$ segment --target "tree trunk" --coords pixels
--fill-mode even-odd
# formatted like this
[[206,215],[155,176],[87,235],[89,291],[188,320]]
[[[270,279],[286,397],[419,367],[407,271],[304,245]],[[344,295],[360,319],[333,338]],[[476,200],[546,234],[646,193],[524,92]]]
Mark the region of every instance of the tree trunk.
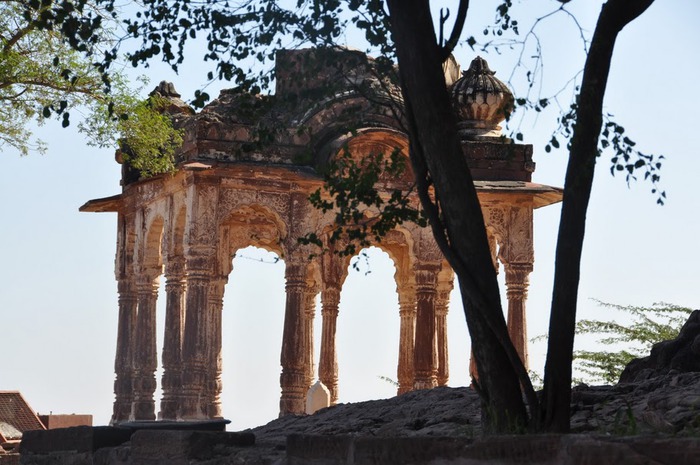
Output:
[[602,125],[603,102],[616,38],[624,26],[641,14],[652,4],[653,0],[611,0],[604,4],[598,20],[585,65],[567,169],[556,252],[554,281],[544,385],[544,412],[543,425],[546,430],[557,432],[568,432],[570,420],[572,361],[581,255],[585,230],[586,214],[592,186],[599,137]]
[[[441,50],[436,41],[428,0],[388,0],[393,38],[395,44],[411,141],[411,158],[425,209],[437,213],[429,216],[436,239],[458,277],[467,321],[478,366],[480,387],[487,429],[497,432],[509,431],[526,426],[527,418],[520,388],[521,379],[518,375],[526,372],[509,339],[500,301],[500,294],[488,244],[482,213],[473,182],[461,147],[441,65]],[[427,195],[428,178],[433,182],[437,206],[431,203]]]

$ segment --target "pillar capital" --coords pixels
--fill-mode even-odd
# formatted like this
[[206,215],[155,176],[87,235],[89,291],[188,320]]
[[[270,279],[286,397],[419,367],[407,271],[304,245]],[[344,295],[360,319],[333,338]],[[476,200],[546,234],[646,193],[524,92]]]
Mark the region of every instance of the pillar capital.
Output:
[[533,262],[529,261],[530,262],[523,262],[505,263],[505,268],[507,273],[511,273],[511,275],[515,277],[515,276],[522,275],[526,276],[532,272],[534,267]]
[[399,313],[400,317],[415,317],[416,311],[416,287],[413,283],[405,282],[397,284],[397,289],[399,305]]
[[322,316],[333,314],[337,315],[340,298],[340,288],[333,286],[327,286],[322,289],[321,294],[322,312],[321,310]]
[[533,269],[532,263],[514,263],[512,264],[506,264],[505,267],[506,274],[505,278],[508,298],[523,300],[527,298],[527,292],[529,285],[529,275]]
[[186,264],[186,260],[184,255],[171,255],[165,260],[164,273],[166,277],[171,276],[177,277],[185,274]]
[[414,270],[415,278],[415,288],[416,294],[419,300],[424,297],[425,292],[436,293],[438,276],[442,264],[424,263],[415,266]]
[[285,270],[285,287],[287,292],[306,293],[308,286],[307,280],[309,263],[297,261],[290,261],[286,263]]
[[215,263],[216,255],[211,247],[191,247],[187,249],[185,256],[185,267],[188,277],[195,278],[202,278],[211,279],[215,269]]
[[135,283],[136,290],[139,295],[144,294],[152,294],[157,295],[160,283],[159,277],[149,273],[143,273],[138,276]]

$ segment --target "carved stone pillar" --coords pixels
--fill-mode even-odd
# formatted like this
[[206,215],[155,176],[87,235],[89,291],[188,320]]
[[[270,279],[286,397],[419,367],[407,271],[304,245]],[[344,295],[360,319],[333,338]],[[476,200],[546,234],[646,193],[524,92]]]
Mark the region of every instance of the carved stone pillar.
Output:
[[340,295],[340,289],[333,286],[328,286],[323,289],[321,297],[322,307],[322,335],[319,366],[319,379],[329,390],[331,394],[330,405],[336,405],[339,396],[337,355],[335,339],[336,335],[336,326]]
[[224,289],[226,282],[226,278],[220,278],[211,281],[208,298],[209,302],[206,319],[206,323],[208,334],[207,340],[208,344],[206,357],[208,362],[208,370],[206,382],[206,389],[204,395],[204,402],[206,414],[208,419],[218,418],[222,418],[221,403],[222,381],[222,317]]
[[133,408],[133,419],[138,420],[155,420],[155,404],[154,395],[156,387],[156,379],[155,374],[157,366],[156,329],[156,305],[159,283],[158,278],[154,279],[148,276],[143,276],[138,279],[137,286],[137,294],[138,304],[135,333],[136,344],[133,358],[134,376],[132,387],[134,399]]
[[528,346],[527,333],[526,310],[525,301],[526,303],[529,280],[529,275],[532,271],[533,267],[531,263],[515,263],[513,264],[505,264],[506,282],[508,306],[508,317],[507,322],[509,335],[526,369],[528,368]]
[[415,344],[416,318],[416,298],[415,287],[408,285],[400,285],[398,289],[399,301],[400,327],[399,352],[399,358],[397,371],[397,375],[399,386],[396,394],[401,394],[413,390],[415,379],[414,354]]
[[416,292],[417,302],[416,331],[414,356],[415,376],[414,389],[429,389],[437,386],[436,372],[437,360],[435,337],[436,333],[436,317],[437,277],[441,265],[421,264],[416,268]]
[[528,277],[533,268],[534,257],[533,242],[533,208],[525,207],[510,207],[507,217],[508,236],[505,240],[506,244],[500,258],[505,268],[506,293],[508,301],[508,329],[510,337],[526,369],[528,368],[528,347],[525,308],[525,302],[527,297]]
[[188,420],[207,419],[207,407],[204,394],[207,390],[207,379],[209,372],[210,359],[207,358],[208,338],[211,334],[209,326],[209,294],[212,277],[212,257],[209,250],[190,250],[186,257],[187,283],[184,336],[182,354],[183,358],[182,391],[179,417]]
[[453,288],[453,276],[450,272],[448,280],[439,280],[438,285],[436,304],[436,333],[437,355],[437,382],[438,386],[446,386],[449,379],[447,327],[447,317],[450,294]]
[[305,384],[312,385],[316,376],[314,357],[314,342],[313,338],[314,330],[314,322],[316,307],[316,297],[319,292],[319,286],[315,284],[311,285],[307,283],[307,287],[305,295],[306,301],[304,312],[304,326],[305,324],[304,334],[308,336],[304,346],[306,347],[304,365],[307,369],[307,376]]
[[175,257],[167,260],[165,277],[166,303],[165,328],[163,343],[162,361],[163,371],[161,383],[163,394],[159,419],[168,420],[173,420],[177,419],[181,394],[182,378],[182,346],[185,312],[185,293],[186,285],[184,267],[184,257]]
[[212,316],[210,295],[217,263],[218,227],[217,223],[218,185],[208,184],[215,181],[205,178],[199,179],[194,175],[192,185],[188,186],[186,223],[184,229],[185,244],[186,294],[185,323],[183,342],[183,353],[182,392],[179,418],[187,420],[208,419],[211,402],[211,383],[212,361],[211,350],[214,320]]
[[282,371],[280,379],[281,388],[280,411],[280,416],[291,414],[303,414],[305,410],[305,397],[310,384],[309,374],[313,368],[308,365],[313,362],[309,358],[309,349],[312,345],[313,333],[308,331],[312,326],[308,324],[307,299],[306,264],[290,262],[286,267],[285,273],[286,285],[286,303],[281,358]]
[[134,400],[132,387],[133,381],[133,355],[135,342],[134,335],[137,313],[137,296],[133,282],[127,278],[123,278],[118,281],[119,308],[117,342],[115,362],[115,368],[116,378],[114,383],[115,399],[111,424],[131,420],[133,399]]

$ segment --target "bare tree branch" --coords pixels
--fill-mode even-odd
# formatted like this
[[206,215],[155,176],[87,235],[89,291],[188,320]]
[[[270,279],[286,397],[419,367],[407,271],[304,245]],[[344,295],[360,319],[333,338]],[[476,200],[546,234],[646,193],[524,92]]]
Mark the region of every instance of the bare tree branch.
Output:
[[445,61],[450,55],[456,46],[462,33],[463,28],[466,18],[469,6],[469,0],[460,0],[457,17],[450,37],[444,45],[441,44],[441,61]]

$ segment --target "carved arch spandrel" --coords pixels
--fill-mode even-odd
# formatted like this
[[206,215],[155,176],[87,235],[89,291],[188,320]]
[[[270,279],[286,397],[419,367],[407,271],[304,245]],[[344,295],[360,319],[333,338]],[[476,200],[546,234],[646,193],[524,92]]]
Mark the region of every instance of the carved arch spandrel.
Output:
[[[283,219],[289,218],[291,197],[289,191],[269,191],[257,189],[245,189],[225,187],[221,187],[219,192],[218,215],[218,220],[220,224],[225,222],[237,210],[242,207],[252,205],[257,205],[265,208],[274,213],[278,218]],[[286,235],[290,228],[286,221],[282,221]]]
[[221,223],[219,227],[219,244],[218,251],[219,255],[220,275],[227,276],[232,270],[232,260],[237,250],[250,246],[258,247],[277,254],[281,257],[285,257],[285,248],[284,244],[287,234],[287,227],[283,220],[273,210],[258,204],[250,204],[241,206],[229,214]]
[[[415,260],[413,238],[408,230],[401,228],[397,228],[388,232],[380,241],[370,240],[366,247],[358,247],[354,256],[360,253],[363,248],[375,247],[388,254],[394,265],[397,286],[404,282],[410,281],[413,277],[412,271]],[[333,226],[327,225],[321,234],[324,249],[320,251],[324,261],[328,260],[328,263],[342,262],[342,273],[337,275],[343,278],[328,276],[338,281],[341,287],[347,275],[347,269],[352,260],[352,256],[339,256],[338,252],[345,250],[348,244],[347,238],[341,237],[331,243],[330,236]]]
[[494,267],[497,273],[499,272],[499,261],[503,262],[502,254],[504,253],[507,245],[507,240],[509,233],[509,211],[508,207],[484,207],[483,214],[486,227],[487,237]]
[[320,162],[319,167],[323,169],[329,161],[343,156],[347,150],[355,163],[361,166],[364,160],[370,155],[382,154],[384,159],[388,160],[394,151],[398,151],[403,160],[404,170],[400,177],[384,173],[380,175],[377,188],[388,191],[396,187],[407,188],[413,184],[414,177],[409,157],[409,144],[408,137],[402,132],[386,128],[364,128],[349,134],[342,135],[327,144],[323,149],[328,155]]
[[395,274],[394,276],[397,287],[397,291],[400,295],[403,287],[415,284],[414,275],[412,271],[416,258],[414,254],[414,242],[410,232],[403,228],[398,228],[389,231],[381,241],[373,243],[375,247],[379,248],[387,253],[393,262],[395,269]]

